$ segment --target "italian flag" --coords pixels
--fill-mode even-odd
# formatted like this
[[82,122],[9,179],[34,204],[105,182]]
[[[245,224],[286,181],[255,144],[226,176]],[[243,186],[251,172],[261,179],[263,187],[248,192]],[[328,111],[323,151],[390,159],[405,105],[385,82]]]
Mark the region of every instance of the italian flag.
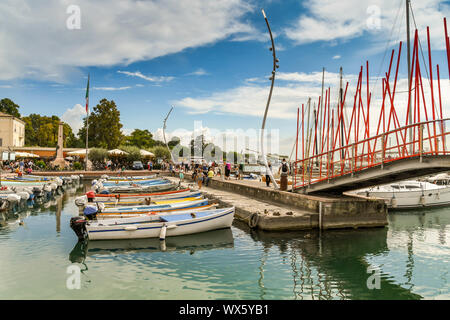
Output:
[[88,79],[86,93],[86,111],[88,114],[88,110],[89,96],[89,83],[90,75],[88,75]]

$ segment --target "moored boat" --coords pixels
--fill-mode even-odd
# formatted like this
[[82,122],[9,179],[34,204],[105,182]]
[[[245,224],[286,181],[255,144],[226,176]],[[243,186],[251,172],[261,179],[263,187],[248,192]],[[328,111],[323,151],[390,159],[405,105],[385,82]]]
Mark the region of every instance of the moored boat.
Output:
[[235,211],[235,207],[228,208],[188,213],[159,216],[155,219],[150,219],[146,222],[135,223],[131,224],[127,222],[108,224],[103,221],[89,221],[82,217],[75,217],[70,220],[71,227],[75,232],[80,240],[87,238],[91,240],[133,239],[146,238],[160,238],[162,241],[167,236],[175,236],[199,233],[218,229],[231,227]]
[[354,191],[349,193],[353,194],[376,198],[384,200],[388,208],[397,209],[408,209],[450,205],[450,186],[446,185],[439,185],[425,181],[408,180],[410,181],[403,181]]

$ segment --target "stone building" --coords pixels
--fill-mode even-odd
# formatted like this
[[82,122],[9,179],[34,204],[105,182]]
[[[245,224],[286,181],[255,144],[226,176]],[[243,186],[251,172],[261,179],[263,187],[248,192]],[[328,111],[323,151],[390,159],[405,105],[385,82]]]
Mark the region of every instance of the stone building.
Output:
[[25,142],[25,122],[11,115],[0,112],[0,149],[11,147],[23,147]]

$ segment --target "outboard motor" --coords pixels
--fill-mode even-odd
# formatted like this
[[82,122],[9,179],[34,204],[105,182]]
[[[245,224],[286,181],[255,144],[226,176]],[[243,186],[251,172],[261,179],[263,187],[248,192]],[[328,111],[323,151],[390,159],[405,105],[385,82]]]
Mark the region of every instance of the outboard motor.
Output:
[[72,217],[70,220],[70,226],[77,236],[79,241],[83,241],[87,238],[87,234],[86,227],[87,222],[85,218],[78,216],[76,217]]

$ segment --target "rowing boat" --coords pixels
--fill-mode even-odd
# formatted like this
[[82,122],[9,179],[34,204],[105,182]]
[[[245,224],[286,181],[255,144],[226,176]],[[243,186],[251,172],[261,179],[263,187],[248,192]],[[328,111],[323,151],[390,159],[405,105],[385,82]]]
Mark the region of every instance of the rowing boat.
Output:
[[121,223],[117,223],[109,224],[104,221],[89,221],[81,217],[77,217],[71,218],[70,225],[81,241],[86,237],[90,240],[136,239],[145,238],[160,238],[162,241],[167,236],[175,236],[192,234],[230,227],[234,217],[235,207],[196,212],[168,215],[158,215],[157,219],[149,218],[148,222],[144,222],[129,224],[126,220]]

